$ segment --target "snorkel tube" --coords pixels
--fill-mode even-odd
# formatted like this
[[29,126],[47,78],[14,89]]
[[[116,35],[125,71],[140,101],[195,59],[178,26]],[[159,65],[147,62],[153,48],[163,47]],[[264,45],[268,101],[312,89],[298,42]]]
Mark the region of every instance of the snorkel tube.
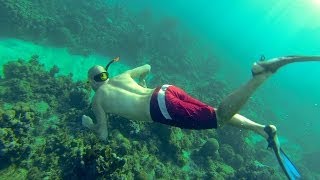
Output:
[[109,77],[108,69],[111,64],[120,60],[120,57],[119,56],[114,58],[106,65],[105,70],[107,71],[105,72],[106,76],[107,77],[103,78],[104,80],[103,81],[107,80]]
[[110,65],[114,62],[116,62],[120,60],[120,57],[118,57],[120,56],[116,57],[112,60],[106,65],[105,70],[107,71]]

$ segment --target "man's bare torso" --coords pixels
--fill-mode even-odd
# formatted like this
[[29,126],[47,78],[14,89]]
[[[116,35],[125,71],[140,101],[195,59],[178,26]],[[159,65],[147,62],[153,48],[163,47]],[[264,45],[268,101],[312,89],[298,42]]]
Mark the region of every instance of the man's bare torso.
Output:
[[150,114],[150,101],[152,93],[153,93],[154,89],[145,88],[141,86],[133,79],[131,77],[128,73],[124,73],[110,79],[106,83],[99,87],[94,97],[93,103],[101,106],[106,113],[113,113],[129,119],[138,120],[148,121],[152,121]]

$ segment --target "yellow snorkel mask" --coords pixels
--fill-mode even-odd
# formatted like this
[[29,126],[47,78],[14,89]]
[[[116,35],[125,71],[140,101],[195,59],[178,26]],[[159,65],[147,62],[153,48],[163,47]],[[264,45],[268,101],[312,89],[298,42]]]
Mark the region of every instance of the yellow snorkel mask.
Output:
[[100,74],[95,75],[93,79],[97,82],[101,82],[106,81],[109,77],[109,73],[107,71],[109,67],[112,63],[120,60],[120,57],[117,57],[115,58],[108,63],[105,68],[106,71],[104,72],[98,73]]

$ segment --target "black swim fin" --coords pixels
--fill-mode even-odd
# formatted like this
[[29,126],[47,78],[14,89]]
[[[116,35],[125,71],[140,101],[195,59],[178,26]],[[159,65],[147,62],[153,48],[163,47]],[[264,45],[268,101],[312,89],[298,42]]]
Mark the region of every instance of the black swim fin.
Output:
[[272,132],[272,128],[270,126],[266,126],[264,130],[269,135],[268,142],[268,148],[272,148],[275,153],[275,154],[280,165],[283,170],[288,178],[288,179],[293,180],[301,179],[301,176],[299,172],[295,166],[282,149],[279,147],[278,146],[274,139],[276,132]]

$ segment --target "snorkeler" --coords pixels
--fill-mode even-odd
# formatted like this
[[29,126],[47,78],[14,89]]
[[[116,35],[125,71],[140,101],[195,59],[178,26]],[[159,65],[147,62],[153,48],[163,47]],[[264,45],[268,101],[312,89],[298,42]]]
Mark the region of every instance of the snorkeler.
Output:
[[[265,125],[259,124],[237,113],[244,104],[260,85],[281,67],[294,62],[313,61],[320,61],[320,56],[287,56],[264,61],[264,58],[260,61],[253,64],[252,71],[252,78],[244,85],[239,88],[224,99],[222,101],[218,108],[214,108],[192,97],[181,89],[173,85],[163,85],[156,88],[147,88],[145,79],[151,68],[148,64],[127,71],[110,79],[107,71],[110,64],[120,59],[118,58],[112,60],[105,68],[101,66],[93,66],[88,72],[89,83],[95,92],[92,104],[92,108],[98,123],[94,124],[91,118],[85,115],[82,116],[82,124],[87,127],[96,132],[102,140],[107,140],[108,134],[108,129],[107,125],[108,117],[107,113],[112,113],[130,119],[140,121],[156,122],[186,129],[204,129],[217,128],[225,125],[229,125],[244,129],[252,130],[265,138],[268,142],[268,147],[273,149],[281,166],[285,172],[288,178],[293,179],[301,177],[299,173],[280,147],[276,132],[278,131],[274,125]],[[133,79],[138,78],[138,83]]]

